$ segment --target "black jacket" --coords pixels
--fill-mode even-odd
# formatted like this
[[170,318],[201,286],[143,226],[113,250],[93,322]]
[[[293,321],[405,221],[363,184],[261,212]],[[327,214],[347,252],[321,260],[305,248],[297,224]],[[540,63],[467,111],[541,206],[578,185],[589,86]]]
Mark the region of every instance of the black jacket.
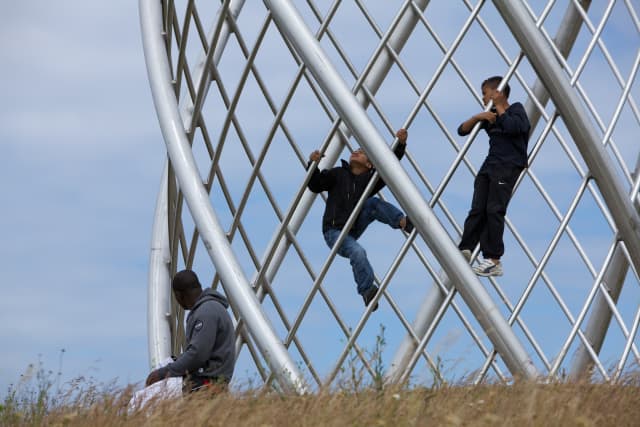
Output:
[[[321,171],[316,167],[308,183],[308,189],[318,194],[323,191],[329,192],[324,213],[322,226],[323,232],[330,228],[342,229],[359,200],[372,177],[375,172],[375,168],[356,176],[351,172],[348,161],[342,160],[342,166],[329,169],[325,169]],[[404,156],[406,144],[398,143],[393,151],[399,160]],[[386,186],[382,179],[378,178],[371,193],[372,196]]]
[[[517,102],[510,105],[503,114],[497,117],[495,123],[491,124],[487,121],[481,121],[481,128],[485,130],[489,137],[489,152],[484,163],[494,165],[510,165],[523,168],[527,167],[527,148],[529,137],[529,133],[531,126],[525,110],[521,103]],[[463,137],[471,132],[462,132],[462,124],[458,129],[458,134]]]

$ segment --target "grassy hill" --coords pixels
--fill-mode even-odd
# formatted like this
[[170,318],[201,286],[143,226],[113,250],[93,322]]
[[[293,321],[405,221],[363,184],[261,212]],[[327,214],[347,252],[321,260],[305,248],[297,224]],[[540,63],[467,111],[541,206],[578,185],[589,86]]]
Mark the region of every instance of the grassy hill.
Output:
[[302,396],[284,396],[255,389],[212,396],[204,392],[192,394],[188,397],[154,402],[144,409],[129,413],[128,405],[134,387],[121,388],[99,387],[80,381],[51,396],[51,383],[41,383],[39,388],[9,390],[0,407],[0,425],[105,426],[205,426],[421,426],[640,426],[640,377],[633,375],[620,384],[564,383],[545,384],[526,382],[474,386],[462,384],[432,387],[338,390]]

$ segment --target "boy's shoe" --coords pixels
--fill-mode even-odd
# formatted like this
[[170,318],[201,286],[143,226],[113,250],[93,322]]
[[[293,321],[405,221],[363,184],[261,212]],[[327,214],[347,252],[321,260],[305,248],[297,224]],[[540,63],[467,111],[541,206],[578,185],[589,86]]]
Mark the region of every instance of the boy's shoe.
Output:
[[407,233],[409,234],[413,231],[414,227],[414,226],[409,217],[407,215],[405,218],[405,226],[403,230]]
[[467,249],[464,249],[460,251],[463,256],[468,262],[472,260],[471,259],[472,254],[471,250]]
[[502,276],[503,272],[502,263],[495,263],[490,259],[484,259],[481,263],[473,268],[474,271],[477,275],[486,277],[493,276]]
[[[378,290],[378,288],[376,285],[372,285],[372,286],[365,290],[363,294],[362,295],[364,302],[365,306],[368,306],[375,296]],[[373,312],[377,310],[378,308],[378,303],[376,302],[371,311]]]

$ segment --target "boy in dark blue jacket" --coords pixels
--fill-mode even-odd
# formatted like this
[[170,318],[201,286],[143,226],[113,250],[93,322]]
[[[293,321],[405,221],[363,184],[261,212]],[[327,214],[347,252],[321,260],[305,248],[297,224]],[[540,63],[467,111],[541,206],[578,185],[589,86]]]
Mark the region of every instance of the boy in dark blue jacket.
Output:
[[508,101],[510,89],[507,83],[501,92],[497,89],[503,77],[495,76],[484,81],[481,86],[484,105],[493,100],[494,109],[476,114],[459,126],[458,133],[461,137],[469,134],[477,122],[481,122],[481,128],[485,130],[489,136],[489,152],[475,179],[472,205],[464,224],[464,229],[459,248],[468,260],[472,252],[479,241],[484,260],[473,269],[480,276],[499,276],[504,273],[500,259],[504,252],[503,234],[504,230],[504,219],[514,186],[522,170],[527,167],[527,146],[531,126],[524,107],[518,102],[510,105]]
[[[328,196],[323,217],[322,230],[327,245],[331,248],[337,240],[344,226],[374,174],[375,169],[362,149],[358,149],[351,154],[349,163],[343,160],[341,166],[320,171],[316,166],[307,187],[316,194],[327,190]],[[385,186],[384,180],[378,178],[356,221],[338,250],[338,254],[350,260],[358,292],[363,298],[366,307],[376,295],[378,289],[374,283],[374,273],[364,250],[357,240],[374,219],[387,224],[394,228],[399,228],[409,233],[413,230],[413,224],[400,210],[393,205],[373,196]],[[399,142],[394,151],[397,158],[401,159],[405,152],[407,133],[406,129],[399,129],[396,134]],[[320,160],[322,156],[317,150],[310,154],[309,165]],[[378,308],[377,304],[372,308],[373,312]]]

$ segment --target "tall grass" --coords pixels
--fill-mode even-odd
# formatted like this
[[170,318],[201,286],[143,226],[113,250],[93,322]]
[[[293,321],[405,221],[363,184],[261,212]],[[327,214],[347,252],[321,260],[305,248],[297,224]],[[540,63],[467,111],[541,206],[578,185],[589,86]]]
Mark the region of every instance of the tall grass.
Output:
[[63,385],[56,384],[57,376],[40,365],[32,367],[37,371],[24,376],[21,382],[9,388],[0,405],[0,426],[34,426],[38,425],[65,426],[197,426],[201,425],[224,426],[422,426],[476,426],[633,426],[640,425],[640,375],[629,374],[624,381],[616,384],[573,383],[559,382],[546,384],[520,381],[509,384],[493,384],[471,385],[465,382],[453,383],[438,381],[431,386],[389,387],[382,384],[382,368],[374,358],[373,365],[378,379],[362,381],[357,370],[348,369],[343,372],[347,379],[334,389],[303,396],[283,395],[254,387],[215,396],[202,392],[175,399],[154,401],[144,408],[129,411],[129,402],[134,390],[132,386],[116,387],[111,384],[98,384],[90,379],[79,378]]
[[218,426],[412,426],[416,425],[557,426],[637,426],[640,419],[640,390],[637,383],[620,385],[594,384],[546,384],[519,382],[512,385],[447,385],[439,388],[385,389],[365,389],[358,392],[334,391],[302,396],[286,396],[256,390],[213,396],[201,392],[182,398],[154,402],[145,408],[129,413],[127,409],[132,392],[130,387],[105,392],[91,387],[84,389],[71,400],[59,399],[52,405],[43,405],[41,400],[30,401],[6,399],[0,411],[0,425],[121,426],[151,425],[156,426],[207,425]]

